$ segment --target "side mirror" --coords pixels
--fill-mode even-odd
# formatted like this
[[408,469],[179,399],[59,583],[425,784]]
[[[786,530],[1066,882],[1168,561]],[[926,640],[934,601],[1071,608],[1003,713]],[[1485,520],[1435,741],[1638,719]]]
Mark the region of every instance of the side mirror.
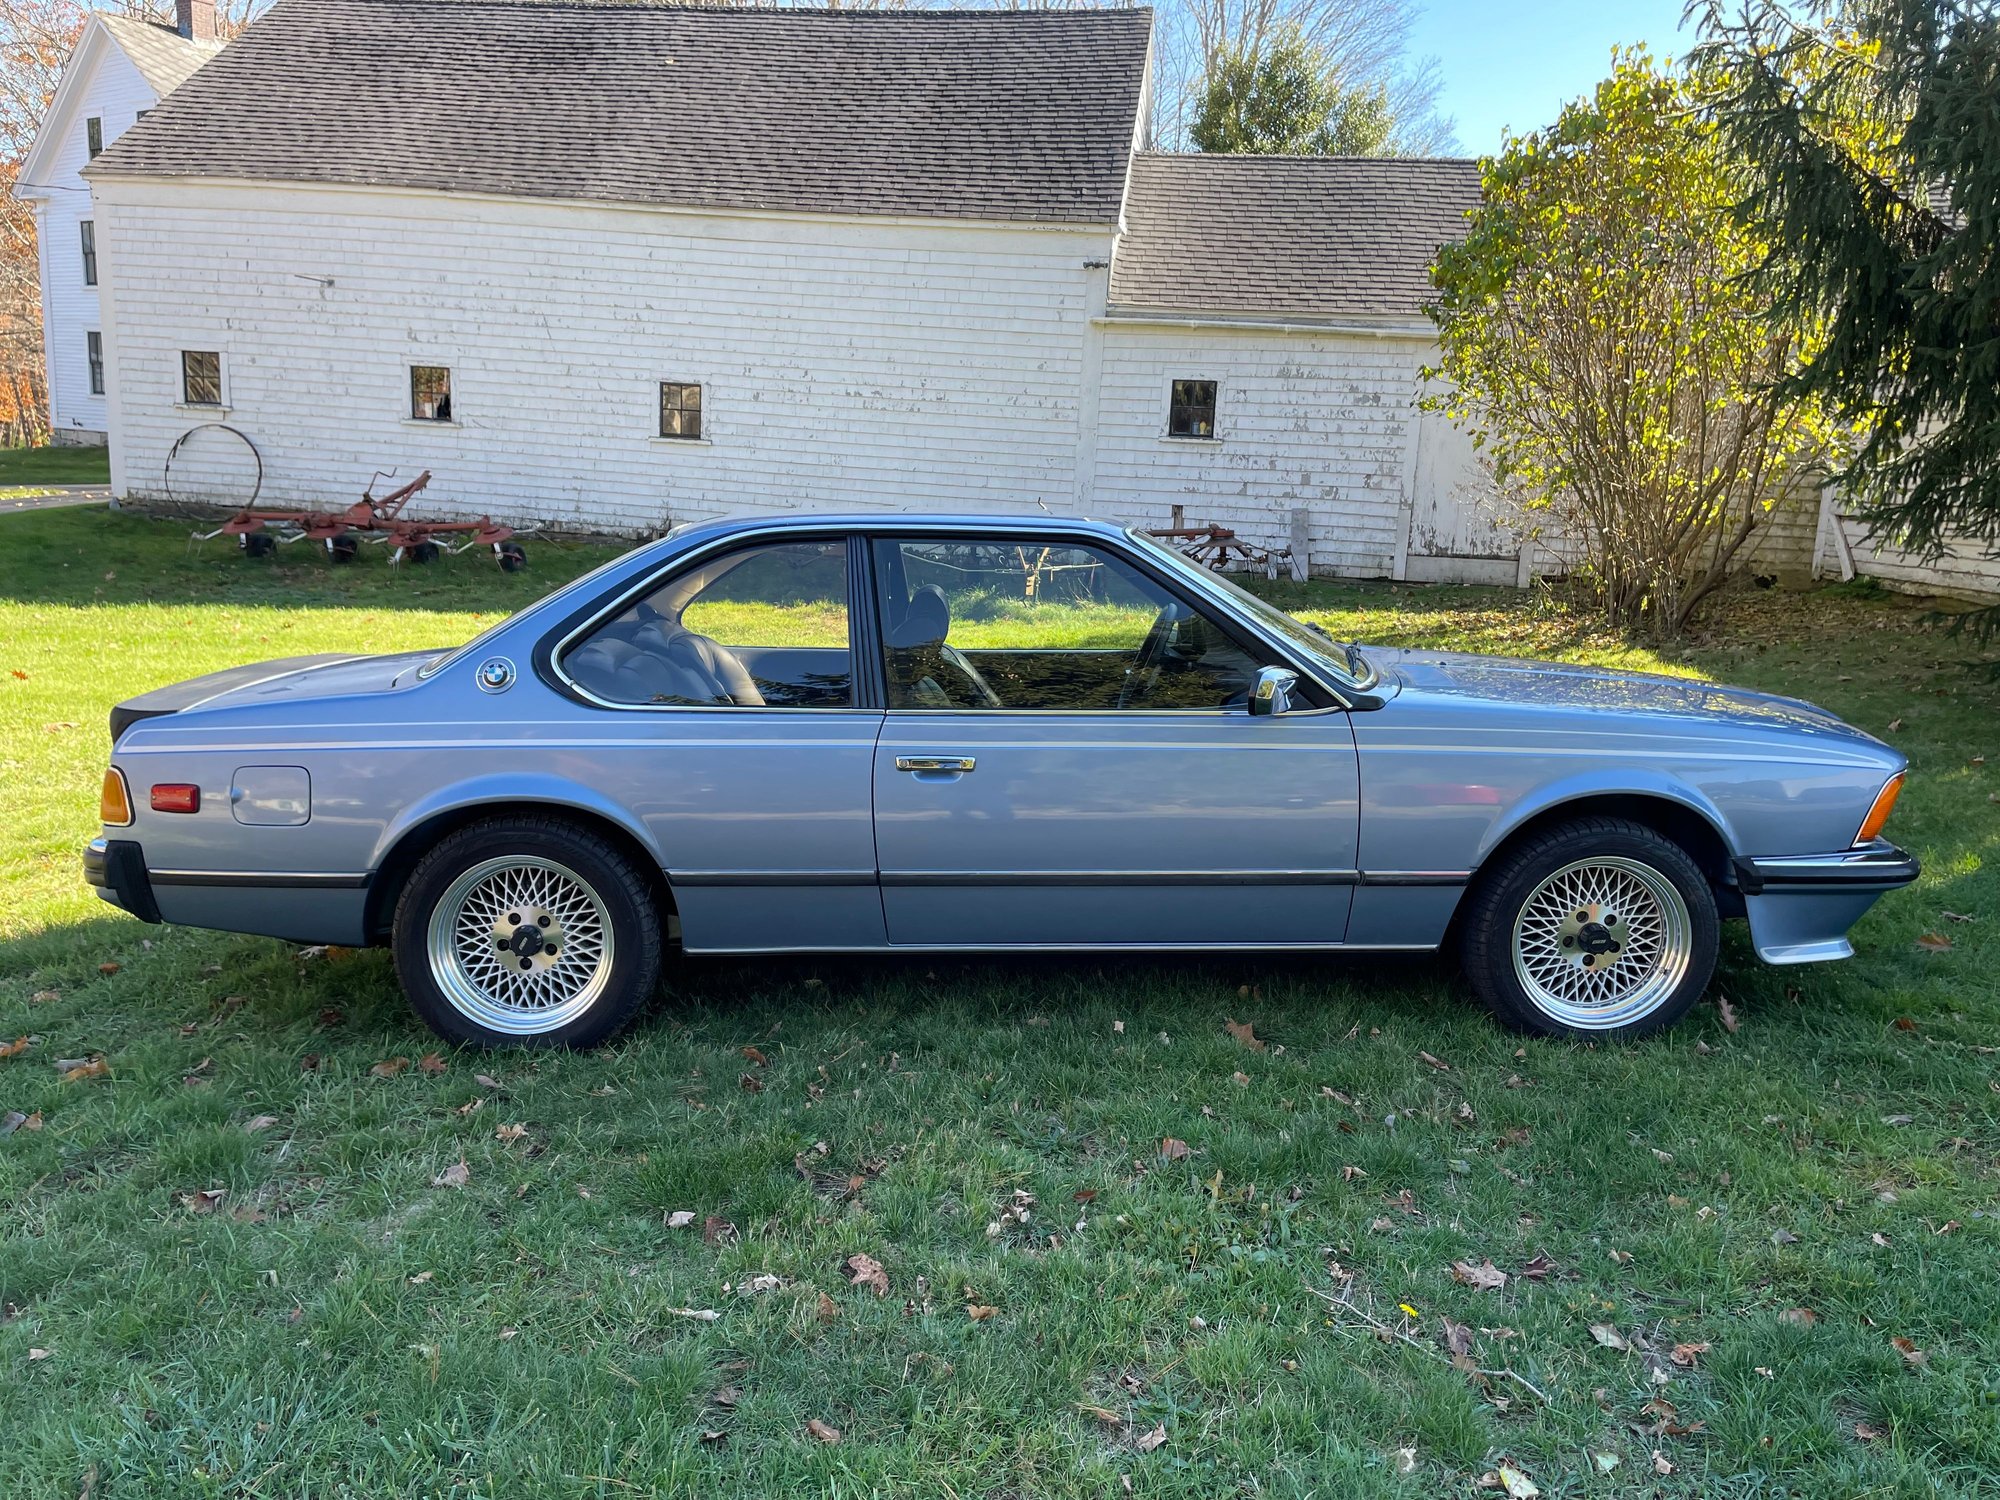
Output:
[[1298,684],[1298,674],[1292,670],[1276,667],[1265,667],[1259,671],[1249,699],[1249,712],[1254,716],[1274,716],[1283,715],[1291,711],[1291,694]]

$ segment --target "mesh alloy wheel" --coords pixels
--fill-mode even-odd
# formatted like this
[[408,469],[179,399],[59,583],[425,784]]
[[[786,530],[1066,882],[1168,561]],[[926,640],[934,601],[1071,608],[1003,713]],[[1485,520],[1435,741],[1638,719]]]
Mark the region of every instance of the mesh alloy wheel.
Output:
[[592,1008],[609,982],[616,954],[614,931],[602,897],[574,871],[552,859],[522,854],[485,859],[462,872],[433,907],[426,936],[431,978],[453,1008],[480,1027],[508,1036],[531,1037],[562,1028]]
[[1516,977],[1532,1003],[1562,1025],[1578,1030],[1611,1030],[1644,1017],[1675,992],[1688,971],[1692,948],[1689,912],[1678,890],[1662,873],[1635,859],[1603,857],[1575,860],[1551,873],[1530,893],[1514,920],[1512,949]]

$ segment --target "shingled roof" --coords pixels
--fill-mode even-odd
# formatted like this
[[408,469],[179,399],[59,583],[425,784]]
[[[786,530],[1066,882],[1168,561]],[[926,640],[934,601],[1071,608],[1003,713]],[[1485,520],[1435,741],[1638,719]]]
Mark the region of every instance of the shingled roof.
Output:
[[220,50],[222,42],[194,41],[183,37],[172,27],[130,16],[102,14],[98,18],[154,92],[163,98],[176,90],[193,73]]
[[1438,248],[1463,233],[1465,213],[1479,203],[1479,169],[1474,160],[1146,154],[1134,157],[1126,209],[1127,231],[1118,244],[1112,267],[1110,299],[1115,309],[1268,315],[1386,322],[1415,318],[1431,295],[1428,270]]
[[569,0],[283,0],[91,165],[91,176],[203,177],[370,185],[694,207],[1100,224],[1116,223],[1146,64],[1152,12],[1141,8],[1071,11],[870,11],[586,3]]

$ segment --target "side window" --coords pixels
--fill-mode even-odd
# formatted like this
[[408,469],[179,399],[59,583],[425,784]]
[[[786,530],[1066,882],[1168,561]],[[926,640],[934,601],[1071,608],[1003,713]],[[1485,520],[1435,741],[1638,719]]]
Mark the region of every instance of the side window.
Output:
[[1245,706],[1261,661],[1214,621],[1117,555],[1086,545],[996,538],[976,541],[879,541],[874,543],[890,704],[895,709],[1074,710],[1220,710]]
[[849,632],[846,544],[840,540],[816,540],[754,546],[703,561],[676,575],[565,652],[561,667],[580,688],[607,702],[630,705],[819,708],[852,707],[854,698]]

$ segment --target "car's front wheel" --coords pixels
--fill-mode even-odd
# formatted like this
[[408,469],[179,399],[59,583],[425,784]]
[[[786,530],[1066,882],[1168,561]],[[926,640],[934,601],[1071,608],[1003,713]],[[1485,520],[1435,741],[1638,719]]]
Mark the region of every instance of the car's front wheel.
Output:
[[397,903],[392,942],[399,976],[415,1009],[439,1035],[460,1044],[588,1047],[620,1030],[655,991],[662,967],[661,923],[650,886],[633,860],[608,840],[559,818],[513,817],[479,822],[445,837],[414,869]]
[[1631,1037],[1663,1029],[1683,1017],[1704,992],[1715,968],[1719,925],[1713,891],[1699,867],[1682,847],[1645,825],[1614,818],[1580,818],[1528,838],[1485,874],[1469,900],[1462,927],[1462,957],[1471,986],[1498,1018],[1516,1029],[1563,1036]]

